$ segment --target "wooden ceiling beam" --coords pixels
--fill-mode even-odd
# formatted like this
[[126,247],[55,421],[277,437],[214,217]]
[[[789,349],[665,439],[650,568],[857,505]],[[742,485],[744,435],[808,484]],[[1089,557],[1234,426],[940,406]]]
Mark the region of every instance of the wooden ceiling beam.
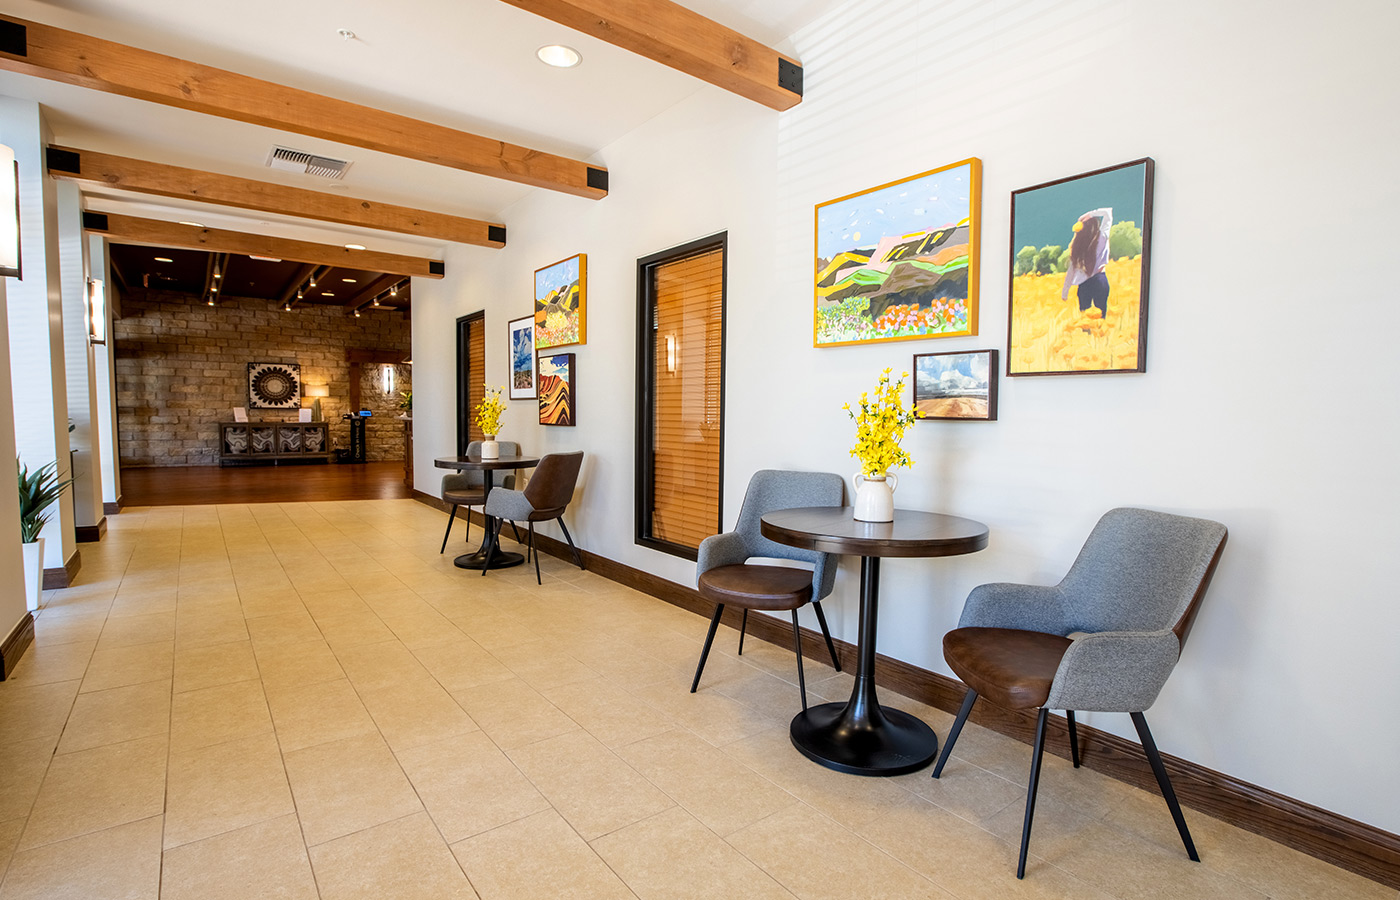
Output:
[[302,298],[297,297],[297,293],[301,287],[318,268],[315,264],[303,264],[297,271],[294,277],[278,299],[278,307],[287,308],[295,301]]
[[398,276],[389,274],[382,276],[373,280],[344,303],[345,308],[352,311],[372,304],[373,300],[383,293],[387,292],[390,287],[403,279]]
[[110,213],[86,212],[83,218],[85,231],[103,235],[118,243],[224,252],[243,255],[271,257],[298,262],[320,264],[400,275],[440,279],[445,273],[444,263],[436,260],[367,250],[355,251],[342,246],[287,239],[257,234],[187,225]]
[[799,62],[755,40],[669,0],[504,0],[504,2],[646,57],[781,112],[796,105],[802,100],[802,67]]
[[341,143],[594,199],[607,196],[608,170],[576,160],[239,74],[3,14],[0,18],[0,68],[20,73]]
[[506,230],[504,225],[344,196],[89,151],[50,145],[45,156],[49,176],[96,183],[112,188],[330,222],[497,248],[505,246]]

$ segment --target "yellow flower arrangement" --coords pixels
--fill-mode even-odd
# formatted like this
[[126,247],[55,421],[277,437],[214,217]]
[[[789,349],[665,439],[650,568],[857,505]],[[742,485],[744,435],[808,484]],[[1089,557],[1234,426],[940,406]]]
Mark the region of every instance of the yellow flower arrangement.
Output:
[[868,392],[862,392],[857,413],[849,403],[842,406],[856,423],[856,443],[849,455],[860,460],[862,474],[868,477],[885,477],[890,468],[897,466],[913,467],[914,461],[899,444],[905,433],[915,422],[913,410],[904,408],[902,394],[905,380],[910,374],[904,371],[897,381],[891,381],[891,368],[886,368],[881,375],[872,399]]
[[492,387],[487,384],[484,399],[478,404],[476,411],[476,423],[485,435],[492,436],[497,435],[500,424],[500,419],[506,405],[501,399],[502,387]]

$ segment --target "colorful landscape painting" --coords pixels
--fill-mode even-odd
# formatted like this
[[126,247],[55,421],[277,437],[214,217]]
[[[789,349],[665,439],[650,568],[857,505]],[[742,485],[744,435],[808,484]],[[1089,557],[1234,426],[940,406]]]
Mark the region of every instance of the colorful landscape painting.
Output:
[[586,343],[586,254],[579,254],[537,270],[535,274],[535,349],[544,349],[561,346]]
[[569,353],[540,358],[538,362],[539,422],[543,425],[571,426],[576,424],[575,407],[575,354]]
[[537,396],[536,380],[535,321],[534,316],[527,316],[508,322],[511,374],[509,386],[509,399],[531,399]]
[[881,341],[973,335],[977,333],[977,289],[981,161],[973,158],[816,206],[816,233],[814,345],[818,347]]
[[994,349],[977,351],[919,354],[914,356],[913,404],[915,417],[921,419],[956,419],[995,420],[997,416],[997,390],[998,352]]
[[1146,158],[1012,192],[1010,320],[1008,338],[1007,375],[1074,374],[1145,371],[1148,272],[1149,268],[1153,176],[1154,160]]

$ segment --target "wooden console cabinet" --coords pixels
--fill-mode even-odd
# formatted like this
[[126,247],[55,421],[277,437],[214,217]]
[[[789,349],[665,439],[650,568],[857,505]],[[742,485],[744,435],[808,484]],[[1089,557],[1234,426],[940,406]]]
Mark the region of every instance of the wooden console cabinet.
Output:
[[219,457],[221,466],[301,464],[329,462],[332,456],[327,422],[249,422],[249,423],[219,423]]

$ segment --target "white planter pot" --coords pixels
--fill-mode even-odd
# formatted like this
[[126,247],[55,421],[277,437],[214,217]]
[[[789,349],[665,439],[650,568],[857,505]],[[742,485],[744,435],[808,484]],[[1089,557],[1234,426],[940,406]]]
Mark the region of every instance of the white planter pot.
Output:
[[892,522],[894,517],[893,491],[897,485],[897,477],[892,474],[884,476],[868,476],[858,473],[852,477],[856,490],[854,501],[854,519],[858,521],[873,522]]
[[34,542],[22,544],[27,608],[30,611],[38,610],[42,596],[43,572],[43,552],[45,539],[40,538]]
[[499,442],[495,440],[493,436],[488,435],[482,442],[480,448],[480,455],[482,459],[498,459],[500,449]]

